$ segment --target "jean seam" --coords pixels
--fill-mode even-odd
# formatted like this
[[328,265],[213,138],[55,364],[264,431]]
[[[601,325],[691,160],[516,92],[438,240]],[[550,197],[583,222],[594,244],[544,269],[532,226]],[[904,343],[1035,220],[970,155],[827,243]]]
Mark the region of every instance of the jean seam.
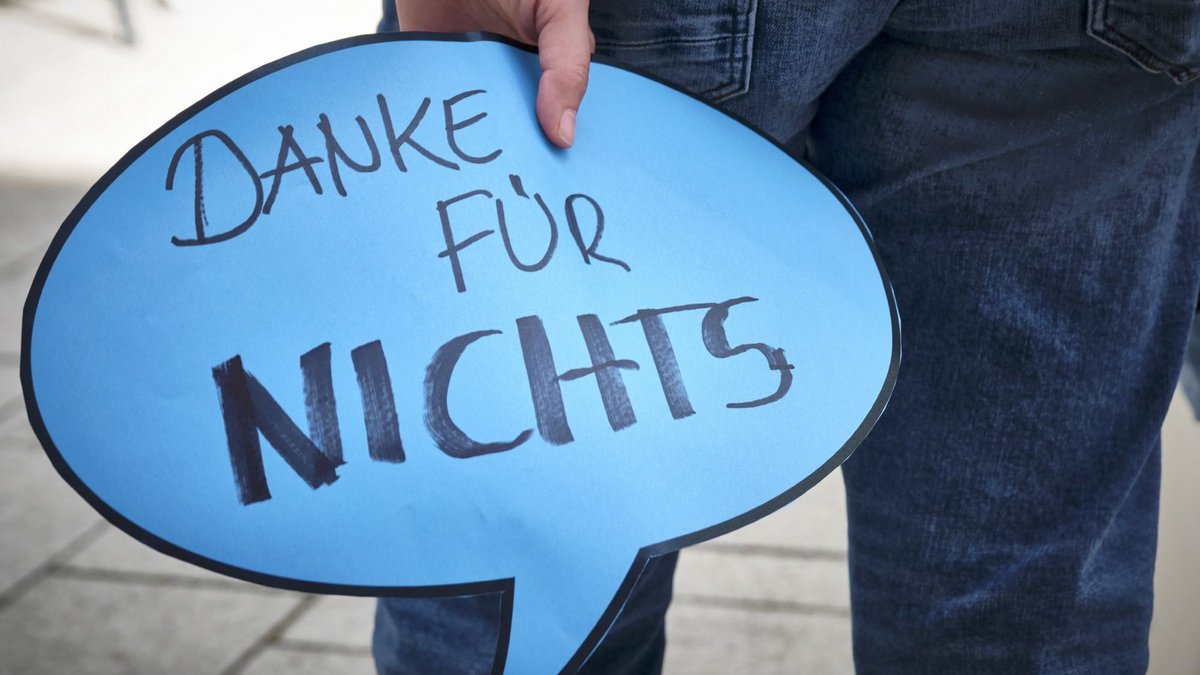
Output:
[[736,80],[731,63],[737,48],[737,39],[741,36],[734,34],[728,34],[702,38],[671,38],[631,42],[607,41],[597,42],[597,47],[611,47],[621,49],[637,49],[668,45],[691,44],[717,44],[723,41],[731,41],[731,46],[726,50],[729,55],[724,59],[726,67],[723,81],[698,94],[703,97],[713,96],[714,93],[739,84]]
[[[695,83],[696,88],[687,87],[694,95],[715,103],[746,93],[750,86],[750,73],[758,0],[727,0],[724,7],[713,6],[711,18],[725,17],[729,22],[727,30],[718,29],[703,35],[683,35],[672,37],[660,37],[648,36],[644,39],[620,39],[602,38],[595,40],[598,50],[631,50],[631,56],[639,50],[652,50],[659,47],[684,46],[706,47],[702,62],[708,71],[707,81]],[[671,56],[664,56],[660,66],[670,71]],[[618,60],[621,55],[614,53]]]
[[725,77],[723,82],[712,87],[702,93],[701,96],[714,100],[718,100],[723,97],[726,89],[737,86],[734,62],[738,48],[737,41],[731,43],[730,47],[727,51],[727,55],[724,60],[725,70]]
[[1107,3],[1102,0],[1089,0],[1089,5],[1092,15],[1086,30],[1090,36],[1126,55],[1147,72],[1165,74],[1179,84],[1184,84],[1200,76],[1200,69],[1169,61],[1159,56],[1139,41],[1123,32],[1109,21],[1107,14]]
[[600,40],[596,41],[597,46],[625,48],[650,47],[679,44],[710,44],[719,42],[723,40],[734,40],[743,36],[739,34],[723,35],[701,37],[679,37],[632,41],[606,40]]
[[[737,29],[730,36],[734,41],[727,58],[727,75],[726,82],[711,88],[701,95],[715,102],[724,101],[748,91],[752,56],[754,23],[756,15],[757,0],[747,0],[744,6],[744,12],[737,4],[733,5],[732,20]],[[739,62],[741,66],[739,74]]]

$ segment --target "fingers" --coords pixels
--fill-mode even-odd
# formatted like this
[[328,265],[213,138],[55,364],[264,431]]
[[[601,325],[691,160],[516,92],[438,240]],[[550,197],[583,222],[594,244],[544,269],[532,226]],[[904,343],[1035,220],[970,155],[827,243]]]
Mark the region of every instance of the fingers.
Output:
[[587,87],[590,58],[594,46],[593,37],[588,24],[588,4],[586,0],[543,0],[539,5],[535,19],[542,72],[537,95],[536,110],[539,122],[548,139],[558,147],[567,148],[574,143],[577,113]]
[[550,141],[561,148],[571,147],[575,139],[576,116],[586,89],[591,55],[594,48],[594,40],[588,24],[588,0],[534,0],[530,2],[506,2],[502,0],[396,0],[401,29],[410,30],[455,31],[486,30],[504,34],[524,42],[536,42],[539,50],[542,73],[538,88],[536,111],[540,125]]

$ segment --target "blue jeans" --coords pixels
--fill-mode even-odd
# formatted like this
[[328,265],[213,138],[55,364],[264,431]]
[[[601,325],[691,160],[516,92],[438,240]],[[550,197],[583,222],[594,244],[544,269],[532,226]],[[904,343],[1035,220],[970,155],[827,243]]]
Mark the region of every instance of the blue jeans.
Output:
[[[1168,4],[1125,0],[879,0],[803,2],[798,0],[592,0],[597,50],[685,87],[758,127],[808,159],[847,193],[875,235],[904,316],[904,362],[891,404],[874,431],[843,468],[848,502],[854,655],[860,673],[1121,673],[1145,671],[1157,526],[1159,430],[1179,374],[1200,285],[1200,62],[1200,2]],[[449,601],[381,600],[374,651],[381,672],[488,672],[498,603],[479,598]],[[605,673],[651,673],[660,671],[673,556],[654,565],[586,669]]]

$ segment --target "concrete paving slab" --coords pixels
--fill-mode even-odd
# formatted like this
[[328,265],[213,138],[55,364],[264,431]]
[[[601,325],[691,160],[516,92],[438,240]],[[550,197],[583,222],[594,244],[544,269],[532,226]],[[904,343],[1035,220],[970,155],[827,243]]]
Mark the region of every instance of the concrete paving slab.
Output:
[[28,422],[25,410],[23,398],[18,396],[0,404],[0,411],[8,414],[0,417],[0,449],[11,451],[20,451],[45,457],[41,446]]
[[100,176],[94,176],[90,181],[40,177],[31,177],[13,173],[0,172],[0,202],[5,205],[0,217],[0,263],[6,263],[32,250],[45,247],[74,207],[85,194],[92,182]]
[[19,377],[19,360],[17,354],[0,351],[0,449],[9,450],[33,451],[42,454],[41,446],[29,424]]
[[843,552],[847,551],[845,503],[845,495],[841,472],[839,468],[795,501],[776,512],[746,527],[721,537],[717,541],[734,544],[782,546]]
[[35,273],[55,232],[83,193],[82,186],[71,182],[39,181],[0,174],[0,204],[5,205],[0,220],[0,362],[6,369],[0,382],[0,405],[20,389],[18,379],[9,375],[6,368],[18,366],[23,307]]
[[0,465],[6,467],[0,473],[0,542],[0,599],[19,581],[36,570],[102,519],[61,479],[45,456],[31,452],[0,449]]
[[849,619],[845,618],[787,613],[769,613],[731,609],[700,607],[678,604],[668,613],[668,642],[664,670],[665,675],[719,675],[742,674],[767,675],[793,675],[799,673],[815,673],[823,675],[853,674]]
[[711,598],[736,601],[747,605],[764,607],[791,606],[825,612],[844,610],[849,607],[849,580],[846,562],[842,560],[808,559],[770,555],[748,555],[698,546],[683,552],[676,572],[675,593],[680,602],[694,598]]
[[349,654],[290,649],[285,646],[266,649],[242,671],[241,675],[278,675],[284,673],[291,675],[374,675],[375,671],[373,660],[366,654]]
[[[19,356],[17,352],[9,351],[0,351],[0,420],[6,420],[19,413],[24,413],[24,405],[20,403],[21,387],[19,376]],[[14,401],[20,404],[15,407],[9,403]]]
[[183,579],[205,580],[233,585],[243,584],[253,589],[265,588],[220,575],[163,554],[145,545],[110,524],[89,544],[63,563],[69,568],[85,572],[103,572]]
[[299,602],[298,596],[282,593],[267,595],[208,588],[181,588],[163,584],[118,583],[51,577],[0,613],[0,653],[4,654],[0,670],[7,673],[70,673],[74,675],[219,673],[258,640],[260,636]]
[[284,633],[283,640],[311,645],[334,645],[365,650],[370,648],[374,619],[375,600],[371,598],[336,596],[323,596]]
[[25,452],[31,454],[43,455],[41,446],[29,425],[26,415],[23,398],[18,394],[0,402],[0,449]]
[[34,275],[47,247],[48,241],[32,241],[27,249],[17,252],[15,256],[4,261],[0,261],[0,354],[4,355],[4,362],[14,362],[21,349],[21,332],[23,308]]

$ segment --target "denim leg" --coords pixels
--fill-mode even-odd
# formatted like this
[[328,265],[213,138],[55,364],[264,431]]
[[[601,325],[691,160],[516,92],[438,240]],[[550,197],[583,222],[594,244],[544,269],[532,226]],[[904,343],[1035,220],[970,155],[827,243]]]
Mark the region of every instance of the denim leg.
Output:
[[677,552],[650,559],[638,579],[625,606],[609,631],[579,672],[583,675],[655,675],[661,672],[665,653],[666,641],[665,615],[671,600],[673,576],[678,558]]
[[1177,379],[1200,282],[1200,87],[1151,73],[1085,33],[1085,3],[917,2],[898,6],[881,36],[851,62],[822,98],[809,141],[813,160],[861,209],[891,274],[904,324],[904,362],[891,404],[875,430],[844,467],[849,512],[855,659],[861,673],[1134,673],[1146,670],[1156,536],[1160,428]]
[[[501,599],[497,593],[472,596],[431,598],[381,598],[377,604],[372,648],[377,670],[382,675],[427,675],[434,672],[452,675],[485,675],[492,671],[499,630]],[[672,579],[678,555],[674,553],[650,559],[619,616],[580,672],[597,675],[652,675],[661,672],[665,648],[665,614],[671,599]]]
[[[758,1],[748,86],[740,94],[710,99],[802,152],[849,194],[874,232],[892,277],[905,323],[905,360],[891,406],[869,439],[847,465],[856,663],[861,672],[1137,672],[1145,667],[1157,514],[1159,428],[1175,383],[1200,280],[1196,160],[1200,86],[1175,84],[1196,71],[1196,22],[1183,11],[1130,26],[1140,17],[1100,16],[1104,0],[1057,2],[806,3]],[[645,49],[656,42],[608,16],[597,34],[599,48],[700,94],[708,84],[685,66],[707,56],[698,49]],[[637,1],[626,22],[659,16]],[[1133,35],[1148,43],[1173,64],[1121,39]]]
[[380,598],[377,604],[372,649],[377,671],[381,675],[426,675],[432,673],[442,673],[458,675],[488,675],[492,670],[497,643],[501,606],[501,595],[494,593],[470,596],[427,598]]
[[[1197,144],[1200,86],[1173,84],[1195,71],[1195,35],[1166,17],[1134,25],[1104,0],[843,2],[592,0],[597,49],[701,94],[803,152],[850,195],[872,229],[894,282],[904,323],[905,358],[890,409],[845,468],[850,523],[855,655],[859,672],[1136,672],[1145,668],[1157,512],[1158,432],[1176,378],[1200,282]],[[647,612],[626,635],[648,637],[628,642],[615,628],[592,658],[596,672],[658,672],[609,665],[659,639],[670,588],[669,569],[641,581],[625,613],[644,601]],[[455,609],[486,643],[486,611]],[[439,609],[415,606],[397,625],[417,625]],[[393,649],[377,632],[376,654]]]

